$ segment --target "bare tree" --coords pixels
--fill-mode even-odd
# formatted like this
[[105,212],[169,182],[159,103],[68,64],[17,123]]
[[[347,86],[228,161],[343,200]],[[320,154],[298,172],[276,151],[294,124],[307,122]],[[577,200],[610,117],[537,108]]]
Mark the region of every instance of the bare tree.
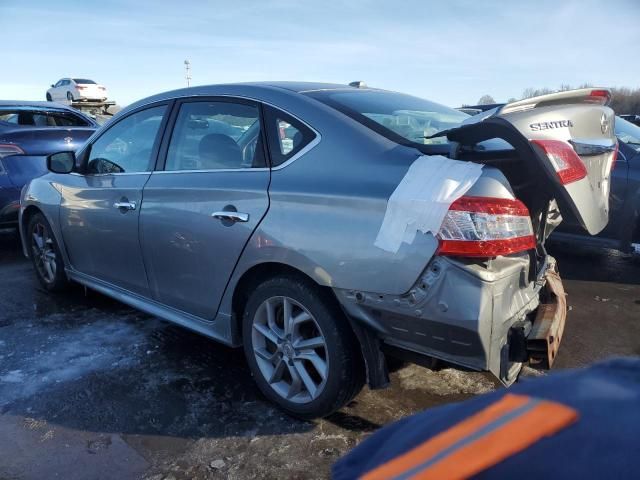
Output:
[[480,97],[480,99],[478,101],[478,105],[487,105],[496,103],[496,102],[493,97],[487,94]]

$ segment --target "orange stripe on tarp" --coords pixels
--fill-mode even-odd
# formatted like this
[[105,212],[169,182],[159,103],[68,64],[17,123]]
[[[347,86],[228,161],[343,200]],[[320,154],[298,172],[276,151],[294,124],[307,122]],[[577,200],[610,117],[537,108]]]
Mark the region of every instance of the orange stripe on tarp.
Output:
[[[576,411],[561,404],[520,395],[507,394],[490,406],[435,436],[406,453],[363,475],[362,480],[385,480],[397,477],[415,480],[448,479],[464,479],[476,474],[523,450],[543,437],[551,435],[576,421],[578,415]],[[517,415],[503,424],[499,422],[512,415]],[[450,449],[454,449],[442,458],[435,458]],[[488,428],[489,431],[475,439],[472,438]],[[518,410],[526,409],[529,404],[533,406],[519,415]],[[422,469],[423,464],[433,462]],[[472,441],[465,443],[471,437]]]

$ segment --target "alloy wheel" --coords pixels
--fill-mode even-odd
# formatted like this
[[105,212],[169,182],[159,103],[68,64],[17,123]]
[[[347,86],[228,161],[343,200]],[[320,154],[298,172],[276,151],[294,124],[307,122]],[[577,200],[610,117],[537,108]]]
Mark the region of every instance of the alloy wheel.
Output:
[[32,239],[31,243],[32,249],[32,253],[38,272],[47,283],[53,283],[55,279],[57,266],[53,239],[46,226],[41,223],[36,223],[32,232]]
[[257,310],[253,320],[252,337],[253,352],[260,371],[272,389],[282,398],[295,403],[309,403],[321,394],[325,386],[329,369],[329,361],[325,338],[315,318],[304,306],[292,298],[283,295],[266,299]]

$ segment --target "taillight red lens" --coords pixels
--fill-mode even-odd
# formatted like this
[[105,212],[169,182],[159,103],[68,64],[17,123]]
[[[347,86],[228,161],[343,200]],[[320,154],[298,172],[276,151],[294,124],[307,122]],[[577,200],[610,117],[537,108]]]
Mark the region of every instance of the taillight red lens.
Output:
[[12,144],[0,144],[0,159],[8,156],[17,155],[21,155],[25,153],[18,145]]
[[609,102],[611,98],[611,94],[610,91],[603,89],[595,89],[591,91],[589,96],[592,102],[597,103],[605,104]]
[[85,87],[87,86],[80,85],[76,85],[76,88],[80,90],[83,89],[87,88]]
[[528,209],[520,200],[465,196],[457,200],[451,205],[438,234],[439,244],[439,254],[453,256],[478,257],[493,257],[533,249],[537,246]]
[[573,148],[569,143],[558,140],[531,140],[531,143],[541,148],[553,166],[562,184],[565,185],[582,179],[587,176],[587,171],[584,164]]

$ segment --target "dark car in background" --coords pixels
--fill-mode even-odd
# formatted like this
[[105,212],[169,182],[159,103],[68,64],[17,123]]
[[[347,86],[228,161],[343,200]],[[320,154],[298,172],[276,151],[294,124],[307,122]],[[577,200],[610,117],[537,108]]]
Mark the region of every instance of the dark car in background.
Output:
[[87,115],[66,106],[48,102],[0,101],[0,228],[15,227],[18,219],[20,189],[30,180],[46,172],[46,155],[62,150],[77,150],[98,127],[97,123]]
[[615,121],[615,133],[619,143],[619,148],[617,160],[611,174],[610,196],[609,201],[610,212],[609,223],[601,233],[594,237],[583,235],[577,222],[570,218],[566,218],[554,233],[551,238],[558,241],[575,242],[600,247],[617,249],[623,252],[640,254],[640,127],[618,116]]
[[[619,145],[619,149],[617,159],[611,174],[609,205],[609,222],[602,232],[595,236],[586,235],[578,221],[569,214],[563,214],[563,221],[551,235],[550,240],[566,243],[575,243],[597,247],[616,249],[623,252],[640,254],[640,127],[636,123],[640,123],[640,116],[634,115],[616,115],[614,129]],[[504,104],[461,106],[458,110],[470,114],[482,114],[503,106]]]
[[627,121],[632,123],[636,125],[640,125],[640,115],[628,114],[623,114],[619,116]]

